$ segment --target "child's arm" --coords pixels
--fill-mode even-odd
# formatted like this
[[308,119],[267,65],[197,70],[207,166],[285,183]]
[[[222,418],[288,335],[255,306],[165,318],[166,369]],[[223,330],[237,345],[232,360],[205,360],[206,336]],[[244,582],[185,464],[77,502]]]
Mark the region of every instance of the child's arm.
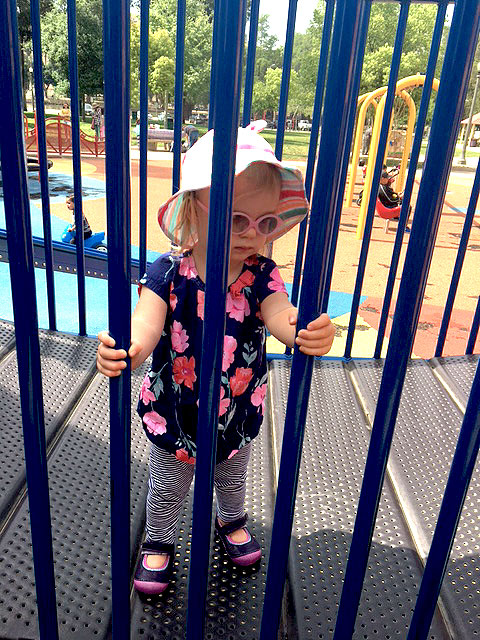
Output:
[[[137,368],[150,355],[160,339],[164,326],[167,310],[167,306],[163,299],[143,285],[140,297],[133,314],[131,328],[131,345],[128,352],[131,362],[132,369]],[[118,377],[126,366],[127,352],[122,349],[114,349],[116,341],[105,331],[98,333],[99,344],[97,352],[97,367],[100,372],[109,377]]]
[[322,314],[308,324],[306,328],[299,331],[298,335],[295,339],[295,328],[297,320],[298,311],[289,301],[285,293],[281,292],[276,292],[264,299],[261,305],[261,313],[266,326],[272,335],[289,347],[293,347],[295,342],[299,347],[299,349],[303,354],[319,356],[324,355],[331,349],[335,333],[335,329],[327,314]]

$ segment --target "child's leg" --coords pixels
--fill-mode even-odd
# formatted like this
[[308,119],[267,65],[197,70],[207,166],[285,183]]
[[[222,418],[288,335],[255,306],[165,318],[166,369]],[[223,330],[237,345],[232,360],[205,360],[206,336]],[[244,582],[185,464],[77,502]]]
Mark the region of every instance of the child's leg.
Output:
[[224,461],[216,465],[215,472],[215,486],[217,498],[217,513],[220,520],[224,523],[232,522],[244,515],[244,503],[246,488],[246,480],[247,470],[251,449],[251,443],[241,449],[230,459]]
[[179,460],[172,454],[152,444],[150,453],[149,470],[149,485],[146,509],[146,541],[154,542],[174,543],[175,539],[178,518],[185,498],[192,482],[194,471],[194,466]]

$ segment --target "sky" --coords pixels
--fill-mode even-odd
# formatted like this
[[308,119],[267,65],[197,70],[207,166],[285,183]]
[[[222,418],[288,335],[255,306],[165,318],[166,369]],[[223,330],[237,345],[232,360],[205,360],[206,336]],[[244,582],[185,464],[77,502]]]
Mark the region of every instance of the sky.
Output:
[[[278,38],[279,44],[283,45],[285,40],[289,1],[287,0],[260,0],[260,15],[269,15],[270,32]],[[298,0],[297,4],[296,21],[296,27],[294,31],[304,33],[310,22],[315,8],[319,0]]]

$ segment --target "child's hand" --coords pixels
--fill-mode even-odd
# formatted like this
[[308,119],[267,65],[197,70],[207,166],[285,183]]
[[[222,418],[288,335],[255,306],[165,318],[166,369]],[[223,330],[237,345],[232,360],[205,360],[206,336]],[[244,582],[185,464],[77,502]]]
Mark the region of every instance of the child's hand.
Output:
[[[309,323],[306,328],[299,331],[295,341],[301,352],[307,355],[322,356],[329,352],[332,345],[335,333],[335,328],[327,314],[323,313],[317,318]],[[290,325],[296,325],[298,312],[295,308],[289,318]]]
[[[109,335],[107,331],[103,331],[98,334],[99,345],[97,351],[97,369],[103,374],[108,377],[115,377],[120,375],[122,371],[127,366],[126,362],[127,352],[123,349],[114,349],[115,345],[115,340]],[[142,350],[142,346],[137,341],[132,341],[127,355],[131,358],[136,355]]]

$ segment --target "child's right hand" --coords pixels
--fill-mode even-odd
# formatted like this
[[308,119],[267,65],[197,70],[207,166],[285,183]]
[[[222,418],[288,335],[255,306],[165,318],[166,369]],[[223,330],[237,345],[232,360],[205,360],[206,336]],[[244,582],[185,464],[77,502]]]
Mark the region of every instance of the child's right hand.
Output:
[[[99,345],[97,351],[97,369],[103,374],[108,377],[116,377],[120,375],[122,371],[127,365],[126,361],[127,353],[124,349],[115,349],[115,340],[111,337],[107,331],[103,331],[98,334]],[[142,350],[142,346],[137,341],[132,341],[127,355],[132,358]]]

